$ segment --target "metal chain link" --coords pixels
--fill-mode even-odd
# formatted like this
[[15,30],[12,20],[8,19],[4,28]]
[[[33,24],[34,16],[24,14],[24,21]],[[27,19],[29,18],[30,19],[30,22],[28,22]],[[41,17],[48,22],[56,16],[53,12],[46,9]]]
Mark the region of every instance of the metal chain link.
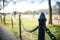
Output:
[[50,31],[47,27],[43,27],[48,35],[50,36],[51,40],[56,40],[56,38]]
[[35,28],[31,30],[27,30],[24,26],[21,20],[21,24],[24,30],[28,32],[33,32],[37,30],[38,28],[38,26]]

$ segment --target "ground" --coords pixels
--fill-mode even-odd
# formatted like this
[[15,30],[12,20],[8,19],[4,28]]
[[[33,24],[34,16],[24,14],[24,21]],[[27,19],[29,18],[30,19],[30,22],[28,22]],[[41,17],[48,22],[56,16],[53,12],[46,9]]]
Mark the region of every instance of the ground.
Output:
[[16,38],[10,30],[0,25],[0,40],[18,40]]

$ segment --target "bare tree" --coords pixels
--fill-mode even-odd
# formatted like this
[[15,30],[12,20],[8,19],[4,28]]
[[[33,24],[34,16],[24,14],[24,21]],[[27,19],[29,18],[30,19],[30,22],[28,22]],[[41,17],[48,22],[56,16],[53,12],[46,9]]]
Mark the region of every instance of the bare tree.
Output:
[[51,0],[48,0],[49,8],[49,24],[52,24],[52,9],[51,4]]

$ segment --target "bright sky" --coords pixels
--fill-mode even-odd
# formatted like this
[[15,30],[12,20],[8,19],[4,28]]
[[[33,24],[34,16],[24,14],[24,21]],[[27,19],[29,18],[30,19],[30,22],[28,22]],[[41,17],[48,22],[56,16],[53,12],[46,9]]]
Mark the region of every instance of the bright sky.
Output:
[[[22,0],[24,1],[20,1],[20,3],[18,0],[16,4],[13,4],[13,2],[11,2],[6,6],[5,7],[3,11],[3,8],[0,12],[7,12],[5,13],[10,12],[16,11],[21,12],[30,11],[34,11],[44,9],[48,9],[48,1],[45,1],[41,3],[39,3],[39,0]],[[52,2],[52,6],[53,4],[54,6],[56,1],[53,0]],[[34,1],[34,3],[32,2]],[[14,1],[15,1],[16,0],[14,0]]]

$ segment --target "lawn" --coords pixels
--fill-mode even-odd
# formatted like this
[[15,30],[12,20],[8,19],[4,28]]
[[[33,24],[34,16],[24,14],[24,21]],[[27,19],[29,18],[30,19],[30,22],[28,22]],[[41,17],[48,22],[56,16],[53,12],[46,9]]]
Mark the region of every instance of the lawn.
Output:
[[[19,22],[18,18],[15,17],[13,20],[14,20],[13,23],[13,27],[12,29],[11,21],[11,17],[7,16],[6,17],[6,23],[5,25],[3,21],[2,24],[0,19],[0,24],[6,27],[11,30],[18,39],[19,39]],[[30,30],[36,27],[37,25],[38,27],[38,20],[32,20],[25,18],[20,19],[23,21],[21,21],[24,27],[28,30]],[[38,40],[37,36],[38,38],[38,30],[35,31],[31,33],[27,32],[23,29],[23,26],[22,28],[22,35],[23,39],[30,40]],[[46,24],[46,26],[49,30],[50,28],[51,33],[55,35],[57,39],[58,40],[60,40],[60,25],[52,25]],[[47,35],[49,34],[45,33],[45,40],[51,40],[51,38]],[[8,19],[7,20],[7,18],[8,18]]]

